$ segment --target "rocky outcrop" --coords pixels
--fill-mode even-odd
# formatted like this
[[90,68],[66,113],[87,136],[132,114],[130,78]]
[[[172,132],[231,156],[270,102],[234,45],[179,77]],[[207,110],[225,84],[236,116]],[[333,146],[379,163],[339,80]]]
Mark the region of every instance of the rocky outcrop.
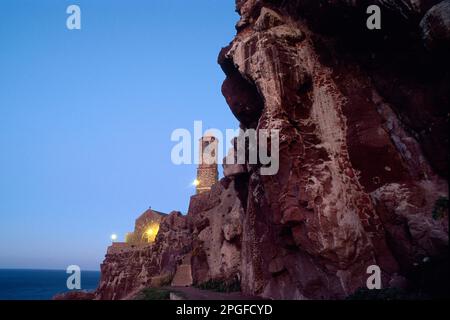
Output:
[[141,289],[151,286],[158,286],[170,284],[171,280],[183,258],[191,251],[192,239],[187,219],[187,217],[178,212],[174,212],[162,218],[157,236],[155,242],[145,245],[137,245],[125,246],[120,250],[109,250],[101,267],[101,280],[95,294],[95,299],[114,300],[128,298]]
[[70,291],[63,293],[57,294],[51,299],[54,300],[92,300],[95,298],[95,294],[93,292],[83,291]]
[[241,220],[243,213],[243,208],[235,187],[235,181],[228,179],[222,179],[219,183],[215,184],[210,192],[192,197],[188,215],[192,224],[193,233],[192,270],[194,283],[199,284],[206,282],[213,279],[218,280],[229,281],[240,277],[241,257],[241,241],[242,229]]
[[447,52],[448,53],[450,49],[450,1],[446,0],[439,3],[434,6],[426,13],[421,22],[420,25],[422,32],[422,36],[426,46],[429,50],[436,51],[442,51],[443,53]]
[[[372,34],[362,23],[365,1],[279,1],[237,0],[237,8],[242,18],[237,25],[238,34],[231,44],[220,52],[219,61],[227,77],[223,85],[223,93],[231,109],[243,128],[276,129],[280,131],[280,171],[274,176],[261,175],[259,166],[247,166],[246,170],[225,166],[224,170],[236,185],[235,179],[240,176],[241,189],[247,189],[241,200],[243,211],[241,218],[241,285],[245,293],[274,298],[300,299],[309,298],[342,298],[365,284],[367,266],[375,265],[381,266],[384,286],[406,274],[423,258],[442,255],[448,247],[448,224],[446,219],[433,219],[432,212],[437,199],[448,196],[447,181],[448,140],[445,133],[448,127],[449,75],[425,49],[419,29],[420,20],[437,1],[377,1],[385,12],[383,30]],[[434,8],[427,14],[437,16]]]
[[[102,267],[101,283],[95,294],[95,299],[118,299],[130,297],[139,289],[148,286],[203,284],[210,281],[229,283],[240,282],[243,294],[278,299],[341,299],[366,285],[368,267],[374,265],[381,267],[383,287],[408,288],[417,284],[416,278],[426,281],[426,275],[448,268],[448,127],[450,99],[450,81],[448,53],[449,16],[448,1],[420,0],[330,1],[304,0],[237,0],[237,9],[241,17],[236,26],[238,32],[232,43],[220,52],[219,62],[226,76],[222,89],[225,98],[242,129],[277,129],[280,134],[280,170],[274,175],[263,175],[259,164],[224,164],[225,177],[208,191],[192,196],[187,217],[175,212],[161,218],[155,243],[116,244],[109,249]],[[365,27],[365,7],[377,3],[383,11],[382,30],[371,31]]]

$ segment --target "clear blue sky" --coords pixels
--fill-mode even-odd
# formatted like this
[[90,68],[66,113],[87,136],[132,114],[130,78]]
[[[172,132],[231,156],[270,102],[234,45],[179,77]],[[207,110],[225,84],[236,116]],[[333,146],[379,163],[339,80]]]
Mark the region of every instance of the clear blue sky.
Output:
[[[82,269],[98,269],[110,241],[109,236],[115,232],[121,237],[133,228],[135,218],[149,207],[166,212],[177,210],[186,212],[190,197],[195,191],[190,185],[195,175],[195,165],[174,166],[169,153],[174,145],[169,138],[175,128],[192,129],[194,120],[202,120],[206,128],[236,128],[237,124],[220,91],[224,76],[216,61],[220,49],[231,41],[235,33],[234,26],[238,18],[234,10],[234,0],[26,0],[1,0],[0,5],[0,268],[65,268],[71,264],[80,265]],[[69,31],[66,27],[66,7],[71,4],[80,5],[82,13],[82,30]]]

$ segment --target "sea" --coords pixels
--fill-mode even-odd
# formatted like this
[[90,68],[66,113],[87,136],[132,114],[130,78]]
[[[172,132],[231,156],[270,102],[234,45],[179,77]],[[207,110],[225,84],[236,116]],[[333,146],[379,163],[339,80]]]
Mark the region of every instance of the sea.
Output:
[[[66,286],[67,278],[71,275],[66,273],[66,270],[43,270],[21,269],[0,269],[0,300],[50,300],[55,294],[69,291]],[[81,271],[81,289],[89,291],[96,289],[100,279],[100,271]]]

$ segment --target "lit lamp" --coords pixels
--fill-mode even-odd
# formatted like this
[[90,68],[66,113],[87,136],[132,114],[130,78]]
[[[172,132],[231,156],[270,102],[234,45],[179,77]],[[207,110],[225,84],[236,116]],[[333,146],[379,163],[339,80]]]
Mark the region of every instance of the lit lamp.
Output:
[[112,234],[111,237],[112,242],[116,241],[118,237],[117,238],[117,234]]
[[199,186],[200,182],[198,179],[197,179],[195,179],[192,184],[194,184],[192,185],[196,187]]
[[158,233],[159,229],[159,224],[157,223],[152,223],[147,229],[144,234],[144,238],[150,243],[154,242]]

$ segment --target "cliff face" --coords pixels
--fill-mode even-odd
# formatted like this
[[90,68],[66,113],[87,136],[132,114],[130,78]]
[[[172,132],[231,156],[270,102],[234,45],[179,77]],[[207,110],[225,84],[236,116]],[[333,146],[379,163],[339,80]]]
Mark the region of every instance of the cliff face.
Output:
[[191,221],[193,233],[192,270],[194,283],[199,284],[212,280],[220,280],[228,282],[239,280],[241,273],[241,248],[242,226],[241,219],[244,213],[243,207],[237,193],[234,180],[226,179],[222,179],[219,183],[215,184],[210,192],[197,195],[191,198],[190,206],[188,215]]
[[[138,289],[167,282],[182,264],[184,272],[191,270],[192,282],[199,284],[212,280],[239,281],[244,293],[277,299],[310,299],[343,298],[366,284],[368,266],[377,265],[381,268],[383,287],[403,285],[406,277],[412,284],[425,260],[438,263],[446,257],[448,249],[448,209],[440,205],[448,196],[448,140],[447,136],[450,100],[449,48],[450,38],[450,1],[403,0],[399,1],[237,0],[237,10],[242,17],[236,26],[238,32],[232,43],[220,52],[219,62],[226,75],[222,90],[231,110],[240,122],[241,128],[280,130],[280,168],[275,176],[260,175],[260,165],[224,165],[224,178],[207,192],[192,197],[187,217],[175,212],[162,219],[155,244],[124,250],[117,248],[109,251],[103,264],[101,284],[96,293],[96,299],[116,299],[128,297]],[[365,27],[367,6],[375,2],[382,8],[382,30],[370,31]]]
[[[237,170],[241,177],[241,188],[248,189],[243,200],[245,209],[242,218],[241,284],[244,292],[275,298],[341,298],[366,284],[368,265],[381,266],[384,286],[394,282],[424,258],[445,253],[448,245],[448,219],[433,219],[432,212],[438,197],[447,197],[447,138],[449,95],[449,70],[442,49],[425,51],[423,41],[433,42],[426,30],[420,31],[421,16],[433,14],[441,17],[437,26],[427,27],[438,29],[441,39],[448,35],[448,18],[450,14],[446,3],[426,13],[438,1],[379,1],[383,12],[383,30],[373,32],[366,28],[365,1],[277,1],[239,0],[236,5],[241,18],[237,25],[238,34],[230,45],[222,50],[218,60],[227,76],[223,86],[223,93],[233,113],[240,120],[242,128],[280,129],[280,171],[274,176],[261,176],[258,166],[247,166],[246,170]],[[224,173],[236,176],[235,170],[226,169]]]

